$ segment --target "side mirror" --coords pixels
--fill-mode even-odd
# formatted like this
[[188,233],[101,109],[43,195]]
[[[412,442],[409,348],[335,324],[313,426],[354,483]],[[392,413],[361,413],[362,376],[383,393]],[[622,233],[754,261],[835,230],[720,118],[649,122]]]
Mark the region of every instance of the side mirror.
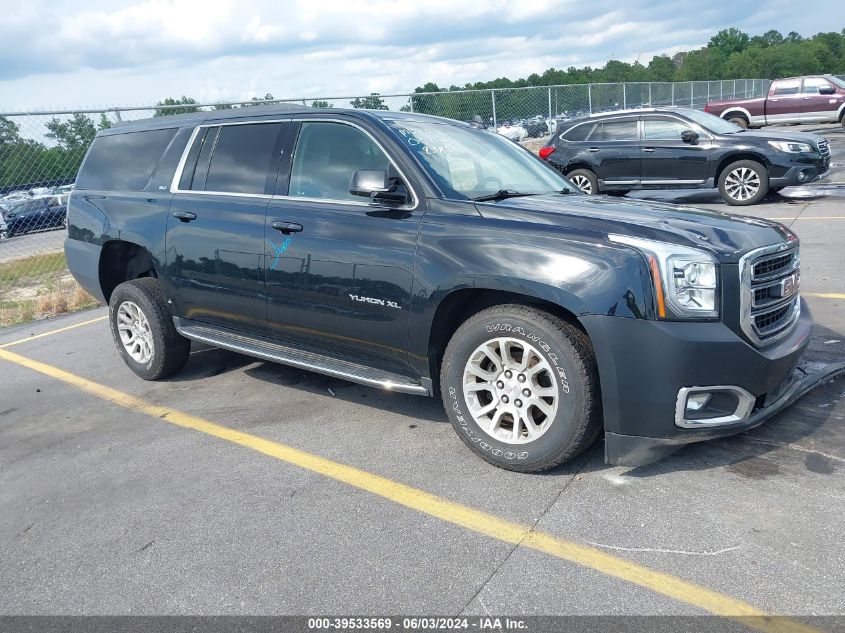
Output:
[[366,197],[376,197],[378,194],[387,192],[390,187],[387,172],[379,170],[358,170],[353,173],[350,183],[349,190],[351,194]]
[[835,88],[831,86],[826,86],[828,87],[820,87],[819,90],[819,94],[824,95],[831,95],[836,93],[836,89]]
[[401,204],[406,202],[408,195],[407,187],[397,179],[390,180],[387,172],[382,170],[357,170],[352,175],[348,191],[353,195],[366,197],[384,202]]
[[699,138],[699,134],[692,130],[684,130],[681,134],[681,138],[683,142],[694,145],[698,143]]

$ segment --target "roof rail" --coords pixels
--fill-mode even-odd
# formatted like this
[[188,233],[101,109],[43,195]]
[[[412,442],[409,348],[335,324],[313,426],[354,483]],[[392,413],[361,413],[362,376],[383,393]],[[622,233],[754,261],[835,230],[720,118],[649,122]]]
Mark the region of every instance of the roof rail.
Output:
[[602,112],[598,112],[588,115],[588,118],[592,118],[609,115],[628,114],[632,113],[651,112],[666,110],[674,110],[682,108],[684,106],[676,106],[667,105],[667,106],[631,108],[626,109],[610,110]]

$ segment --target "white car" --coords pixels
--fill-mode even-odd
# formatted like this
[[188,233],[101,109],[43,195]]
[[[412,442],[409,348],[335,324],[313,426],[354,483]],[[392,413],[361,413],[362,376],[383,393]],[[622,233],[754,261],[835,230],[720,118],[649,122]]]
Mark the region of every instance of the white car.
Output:
[[524,127],[520,126],[502,125],[496,129],[497,133],[513,141],[520,141],[524,139],[528,136],[528,132]]

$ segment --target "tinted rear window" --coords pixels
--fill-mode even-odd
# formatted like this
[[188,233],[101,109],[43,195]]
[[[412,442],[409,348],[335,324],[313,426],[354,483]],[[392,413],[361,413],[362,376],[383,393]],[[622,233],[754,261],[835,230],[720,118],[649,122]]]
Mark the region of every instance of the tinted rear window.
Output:
[[567,131],[563,135],[564,139],[571,142],[575,142],[584,141],[589,133],[592,129],[594,124],[591,122],[589,123],[581,124]]
[[176,128],[102,136],[95,139],[77,181],[77,188],[101,190],[141,190],[145,188],[157,164],[176,132]]
[[591,141],[638,141],[637,120],[625,120],[599,123],[593,132],[589,137]]
[[222,127],[212,155],[205,186],[205,191],[263,194],[274,155],[274,150],[281,127],[279,123],[232,125]]

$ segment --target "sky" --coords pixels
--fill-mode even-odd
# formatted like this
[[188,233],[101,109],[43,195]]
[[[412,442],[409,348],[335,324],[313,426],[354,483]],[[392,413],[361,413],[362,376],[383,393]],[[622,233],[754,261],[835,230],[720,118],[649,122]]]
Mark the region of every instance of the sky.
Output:
[[718,0],[711,2],[684,0],[379,0],[35,0],[0,0],[0,111],[9,111],[152,104],[168,96],[188,95],[202,102],[240,100],[271,93],[277,98],[341,96],[408,92],[430,80],[444,87],[505,76],[514,79],[550,68],[604,64],[609,59],[648,62],[653,55],[699,48],[718,30],[734,26],[754,35],[773,29],[805,35],[845,28],[845,4],[840,0]]

